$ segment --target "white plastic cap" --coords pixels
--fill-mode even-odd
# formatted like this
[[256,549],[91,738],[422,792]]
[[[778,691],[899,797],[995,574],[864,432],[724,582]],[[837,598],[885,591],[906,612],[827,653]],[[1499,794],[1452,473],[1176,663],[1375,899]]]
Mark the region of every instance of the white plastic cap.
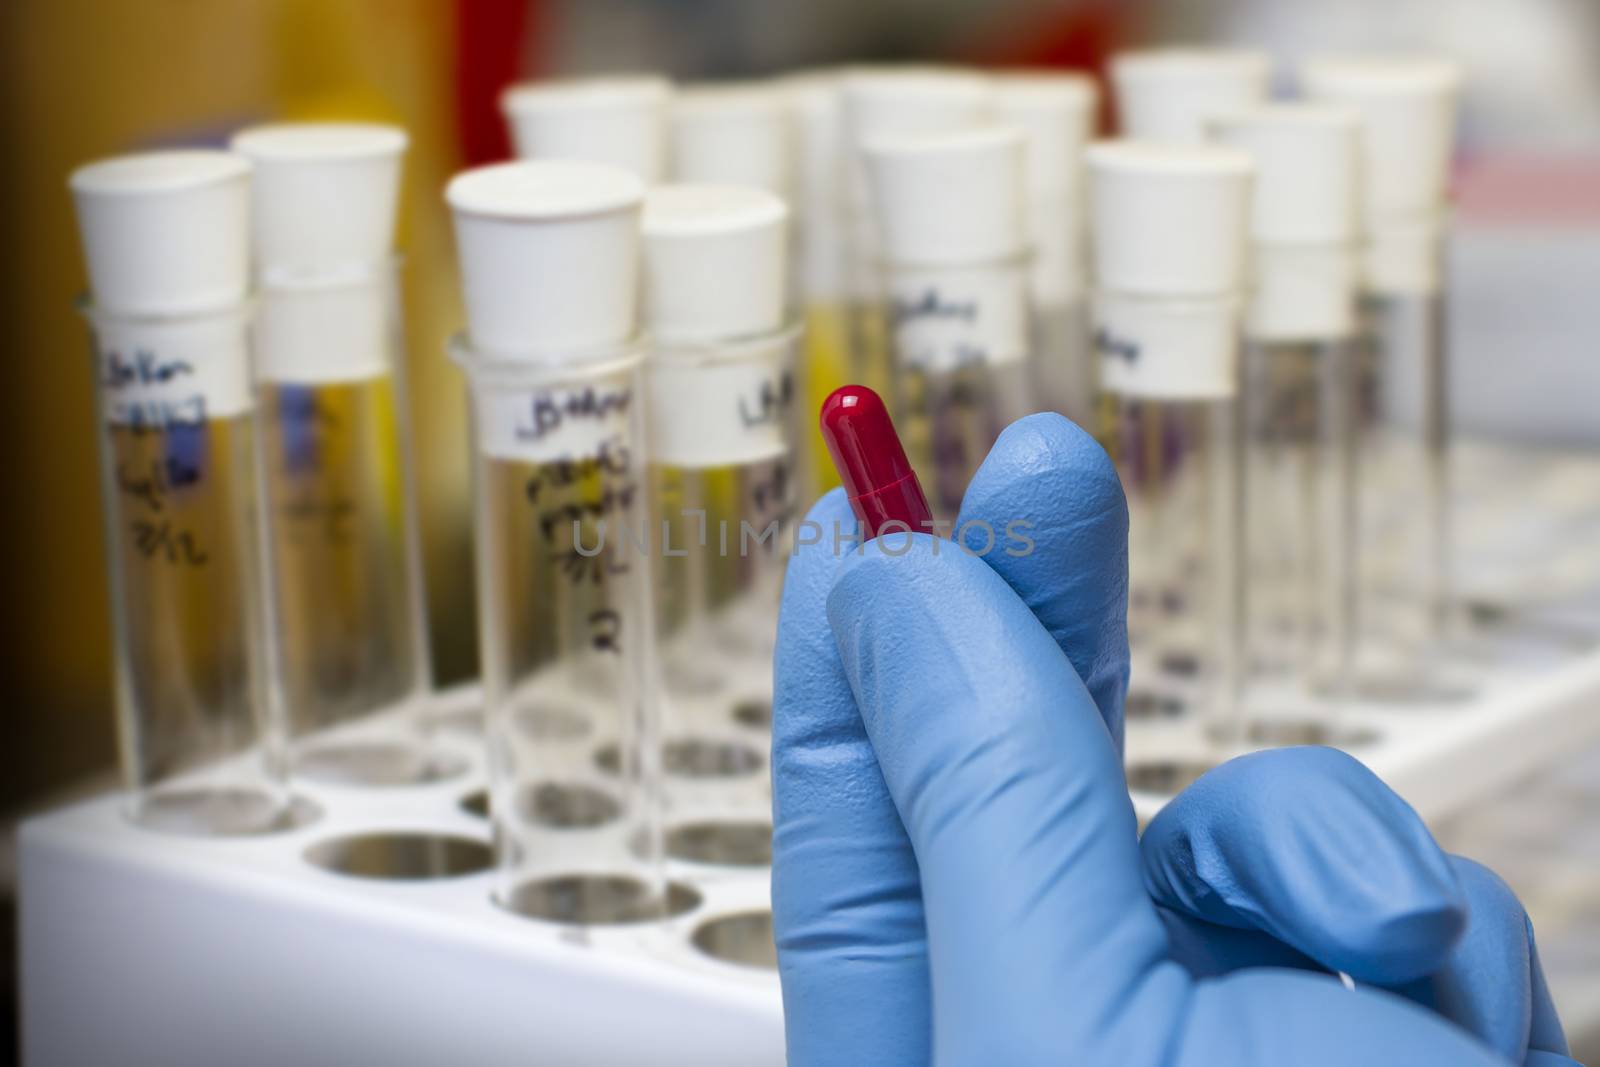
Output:
[[365,270],[386,258],[392,250],[400,179],[400,159],[409,142],[404,130],[383,124],[293,123],[262,126],[244,130],[232,137],[232,149],[253,161],[252,222],[256,269],[263,279],[286,276],[315,277]]
[[729,184],[761,188],[788,200],[793,194],[791,113],[781,90],[769,84],[747,83],[685,87],[672,101],[670,125],[670,157],[674,181],[682,183]]
[[837,75],[825,72],[807,72],[783,78],[779,84],[790,108],[795,160],[796,201],[803,215],[818,211],[836,211],[842,199],[843,179],[843,111],[841,81]]
[[780,329],[784,321],[787,255],[786,234],[788,211],[782,199],[764,190],[741,186],[684,184],[656,187],[646,196],[643,220],[648,327],[657,339],[669,342],[715,341],[755,336]]
[[808,298],[826,300],[840,295],[845,287],[845,241],[844,237],[845,179],[843,109],[841,79],[835,72],[817,71],[792,75],[780,81],[791,110],[796,159],[794,204],[798,221],[799,285]]
[[1162,48],[1119,53],[1112,58],[1111,71],[1122,136],[1136,140],[1195,144],[1206,140],[1205,121],[1214,114],[1251,106],[1266,101],[1271,70],[1270,58],[1264,53],[1252,50],[1211,48]]
[[1434,224],[1446,197],[1461,73],[1455,64],[1439,58],[1330,57],[1308,60],[1303,69],[1303,85],[1309,98],[1350,106],[1361,114],[1364,125],[1365,208],[1370,229],[1379,230],[1419,223]]
[[190,150],[130,155],[89,164],[74,171],[69,181],[75,200],[93,301],[102,311],[139,315],[177,314],[221,308],[242,300],[249,291],[249,160],[223,151]]
[[522,159],[579,161],[602,164],[628,170],[649,184],[661,181],[665,172],[665,125],[671,88],[667,80],[649,74],[545,82],[509,87],[501,97],[501,107],[510,124],[515,154]]
[[1033,286],[1036,297],[1048,303],[1077,297],[1084,285],[1084,238],[1087,228],[1087,207],[1082,156],[1094,133],[1099,92],[1093,79],[1083,74],[1042,72],[1000,76],[994,82],[996,116],[1000,121],[1023,132],[1026,139],[1027,209],[1034,253]]
[[981,263],[1016,256],[1027,248],[1027,220],[1024,191],[1025,142],[1022,133],[1006,126],[949,133],[880,138],[865,145],[875,210],[883,240],[883,255],[891,263],[924,266]]
[[850,140],[856,146],[886,136],[947,132],[980,125],[991,117],[992,96],[988,79],[975,72],[936,66],[907,65],[851,68],[841,76]]
[[1082,193],[1082,153],[1093,138],[1099,92],[1092,77],[1070,72],[1040,73],[1002,75],[993,81],[995,119],[1024,133],[1028,142],[1027,181],[1029,195],[1038,200]]
[[526,161],[481,167],[457,175],[447,187],[445,197],[453,212],[469,334],[475,347],[507,357],[559,358],[568,351],[623,342],[637,329],[639,224],[645,186],[636,176],[619,168],[563,161]]
[[1093,231],[1094,276],[1099,289],[1125,295],[1188,297],[1219,296],[1242,289],[1253,165],[1249,155],[1228,147],[1113,141],[1092,145],[1088,153]]
[[1248,153],[1257,165],[1250,228],[1251,239],[1260,244],[1349,244],[1360,236],[1360,115],[1346,108],[1295,103],[1267,105],[1217,116],[1209,124],[1216,141]]

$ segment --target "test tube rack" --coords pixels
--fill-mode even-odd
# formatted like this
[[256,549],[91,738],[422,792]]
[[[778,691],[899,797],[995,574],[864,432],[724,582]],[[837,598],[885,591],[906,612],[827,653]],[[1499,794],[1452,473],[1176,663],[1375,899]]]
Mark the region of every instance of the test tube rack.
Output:
[[[684,913],[661,923],[577,931],[520,918],[492,903],[488,824],[478,811],[485,780],[481,738],[449,724],[474,712],[479,694],[466,687],[439,696],[437,741],[461,772],[424,785],[368,789],[297,786],[309,816],[302,826],[273,835],[227,840],[157,835],[128,824],[118,796],[104,796],[35,818],[20,829],[20,878],[23,1050],[30,1067],[112,1062],[134,1065],[228,1064],[775,1064],[783,1062],[782,1010],[775,972],[754,962],[770,956],[769,871],[674,864],[670,875],[696,902]],[[1466,597],[1502,621],[1481,631],[1477,696],[1466,705],[1354,709],[1348,722],[1365,736],[1351,749],[1434,823],[1449,820],[1600,736],[1600,492],[1600,459],[1534,457],[1477,447],[1458,456]],[[1130,721],[1127,748],[1132,781],[1179,786],[1195,748],[1194,727],[1178,718]],[[1152,786],[1132,793],[1141,820],[1158,811],[1167,794]],[[463,871],[454,877],[406,879],[420,868]]]

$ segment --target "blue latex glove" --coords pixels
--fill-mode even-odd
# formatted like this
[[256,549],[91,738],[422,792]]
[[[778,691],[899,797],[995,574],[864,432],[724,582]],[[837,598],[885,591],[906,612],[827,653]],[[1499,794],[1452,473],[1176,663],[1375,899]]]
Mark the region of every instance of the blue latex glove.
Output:
[[[1566,1048],[1520,904],[1491,873],[1441,852],[1413,811],[1355,761],[1329,749],[1287,749],[1238,759],[1208,774],[1167,807],[1139,840],[1120,765],[1121,710],[1127,682],[1125,501],[1109,461],[1095,443],[1067,420],[1043,414],[1011,426],[974,479],[961,514],[1002,533],[1013,519],[1031,523],[1032,552],[1007,556],[1004,538],[982,559],[924,534],[835,551],[831,529],[854,527],[842,493],[825,496],[807,517],[825,534],[790,561],[776,658],[774,911],[791,1063],[1207,1065],[1567,1064]],[[973,525],[962,538],[981,548],[985,528]],[[1351,992],[1331,972],[1347,972],[1361,985]]]

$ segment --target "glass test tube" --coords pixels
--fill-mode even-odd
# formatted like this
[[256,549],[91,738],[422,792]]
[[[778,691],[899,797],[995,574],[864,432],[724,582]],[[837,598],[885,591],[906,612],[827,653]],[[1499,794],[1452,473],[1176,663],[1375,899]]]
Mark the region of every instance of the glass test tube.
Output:
[[[844,142],[841,81],[836,74],[817,72],[792,76],[781,83],[791,104],[795,148],[794,253],[795,304],[804,327],[802,352],[794,373],[800,412],[815,411],[833,390],[849,381],[852,368],[846,279],[848,271],[844,210]],[[809,502],[840,483],[820,434],[803,418],[797,419],[796,462],[800,499]]]
[[111,589],[117,722],[124,777],[131,792],[128,816],[151,829],[194,834],[250,834],[278,829],[289,817],[286,764],[277,723],[266,716],[262,688],[255,438],[250,389],[248,274],[249,162],[222,152],[188,151],[124,157],[80,168],[71,178],[94,296],[86,308],[93,335],[107,558]]
[[909,65],[857,68],[846,72],[842,80],[845,137],[844,194],[850,366],[849,379],[888,397],[894,395],[894,359],[883,308],[888,295],[885,289],[883,239],[865,154],[866,145],[878,139],[968,130],[987,121],[993,111],[989,81],[975,72],[946,67]]
[[1310,60],[1302,73],[1309,96],[1355,109],[1362,123],[1366,244],[1363,266],[1363,312],[1368,343],[1359,368],[1358,450],[1360,455],[1358,608],[1361,640],[1357,655],[1357,685],[1365,695],[1384,702],[1407,703],[1460,697],[1465,689],[1449,661],[1448,644],[1453,617],[1447,359],[1444,328],[1444,263],[1446,192],[1460,76],[1457,66],[1444,60],[1330,57]]
[[1033,306],[1032,345],[1040,405],[1065,415],[1092,433],[1100,432],[1095,415],[1096,375],[1086,290],[1086,208],[1082,160],[1084,148],[1093,136],[1099,94],[1093,79],[1083,74],[1038,72],[997,77],[994,86],[997,119],[1022,131],[1027,139],[1027,216],[1033,253],[1031,283]]
[[937,521],[954,521],[971,477],[1006,424],[1039,408],[1029,350],[1031,308],[1023,188],[1024,140],[1018,131],[999,127],[966,132],[878,139],[867,146],[884,255],[887,329],[892,343],[894,378],[891,403],[907,454],[922,483]]
[[1354,450],[1356,323],[1355,296],[1359,190],[1359,116],[1327,105],[1266,105],[1224,113],[1210,124],[1216,140],[1249,153],[1258,170],[1251,215],[1253,286],[1245,321],[1243,404],[1245,409],[1250,673],[1265,699],[1250,702],[1261,714],[1253,725],[1258,738],[1314,742],[1331,738],[1325,715],[1290,720],[1281,713],[1303,703],[1305,689],[1342,704],[1351,696],[1355,633],[1356,468]]
[[379,785],[425,781],[446,770],[426,744],[422,714],[431,687],[415,494],[404,387],[398,261],[390,252],[405,132],[391,126],[300,122],[251,128],[234,136],[233,148],[254,161],[255,256],[260,290],[256,359],[274,701],[287,722],[296,774],[325,781]]
[[489,735],[490,801],[499,876],[496,897],[503,906],[522,915],[577,925],[630,922],[662,916],[667,906],[660,847],[654,638],[650,608],[651,558],[630,540],[646,527],[641,355],[633,336],[637,312],[638,225],[644,185],[626,172],[602,166],[541,161],[485,167],[459,175],[446,192],[455,217],[470,330],[451,349],[468,378],[472,409],[480,643]]
[[373,276],[325,286],[263,285],[258,350],[287,357],[260,360],[258,387],[277,694],[286,709],[297,773],[324,780],[360,784],[397,784],[428,780],[447,769],[432,756],[424,738],[423,704],[431,688],[414,487],[396,305],[397,261],[380,264]]
[[1244,513],[1238,395],[1238,361],[1245,226],[1253,168],[1249,156],[1231,149],[1108,141],[1088,153],[1094,208],[1095,340],[1101,363],[1101,384],[1115,417],[1109,449],[1127,493],[1130,516],[1130,573],[1149,597],[1129,603],[1134,676],[1147,698],[1197,710],[1214,737],[1229,745],[1240,735],[1244,646]]
[[770,862],[770,776],[771,677],[778,605],[793,510],[793,353],[799,333],[785,324],[787,208],[778,197],[753,188],[709,185],[658,186],[647,197],[644,219],[648,322],[654,343],[647,367],[652,514],[659,517],[659,541],[655,543],[656,614],[663,672],[663,732],[668,854],[679,859],[724,865],[762,866]]

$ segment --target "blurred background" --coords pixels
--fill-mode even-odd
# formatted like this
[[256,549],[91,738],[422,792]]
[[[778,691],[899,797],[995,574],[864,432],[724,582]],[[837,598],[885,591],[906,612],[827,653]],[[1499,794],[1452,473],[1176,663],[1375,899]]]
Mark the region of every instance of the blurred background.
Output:
[[[858,60],[933,58],[1000,66],[1065,66],[1100,71],[1112,50],[1149,43],[1234,41],[1266,47],[1281,59],[1280,78],[1300,54],[1339,48],[1432,50],[1455,56],[1468,71],[1456,182],[1458,236],[1453,249],[1453,406],[1460,433],[1562,448],[1600,448],[1600,3],[1587,0],[1092,0],[433,0],[10,0],[0,7],[0,242],[10,267],[0,300],[14,342],[4,347],[13,405],[0,427],[9,461],[3,538],[6,732],[0,747],[0,897],[11,892],[10,826],[24,813],[115,781],[109,638],[87,340],[72,304],[85,283],[65,180],[71,168],[98,157],[158,147],[222,145],[233,128],[273,119],[359,118],[399,123],[411,132],[399,243],[405,252],[411,393],[419,456],[432,643],[440,681],[463,680],[476,670],[463,389],[443,343],[461,321],[442,185],[456,169],[510,155],[496,96],[512,80],[558,74],[654,69],[683,80],[754,76]],[[1600,753],[1575,753],[1571,767],[1526,786],[1482,818],[1439,830],[1503,871],[1544,926],[1541,906],[1591,936],[1561,944],[1541,939],[1547,966],[1579,976],[1556,988],[1564,1013],[1600,1021],[1600,894],[1594,881],[1561,877],[1573,863],[1600,871]],[[1569,857],[1553,876],[1529,851],[1536,840]],[[1599,1029],[1573,1033],[1579,1056],[1600,1056]]]

